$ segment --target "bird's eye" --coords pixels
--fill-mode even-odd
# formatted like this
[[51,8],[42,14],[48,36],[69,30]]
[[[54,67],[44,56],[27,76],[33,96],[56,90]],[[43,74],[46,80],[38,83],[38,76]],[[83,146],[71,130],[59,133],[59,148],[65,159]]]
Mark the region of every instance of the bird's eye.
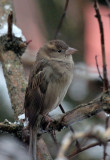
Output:
[[58,50],[59,54],[61,51],[62,50]]

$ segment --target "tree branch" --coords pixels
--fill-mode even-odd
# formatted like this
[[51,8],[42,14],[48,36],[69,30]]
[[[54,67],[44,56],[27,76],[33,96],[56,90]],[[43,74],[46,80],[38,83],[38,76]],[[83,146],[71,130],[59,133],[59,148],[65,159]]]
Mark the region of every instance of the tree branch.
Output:
[[106,62],[105,49],[104,34],[103,25],[101,17],[99,8],[97,2],[97,0],[94,0],[94,7],[96,14],[95,16],[98,20],[100,32],[101,40],[101,44],[102,54],[103,68],[103,79],[104,79],[103,83],[104,91],[107,91],[108,89],[108,80],[107,73]]
[[24,126],[20,124],[16,124],[6,121],[2,122],[0,124],[0,133],[6,133],[4,132],[16,135],[16,137],[20,138],[21,140],[22,135],[21,137],[23,127]]
[[62,14],[58,27],[57,27],[54,39],[56,39],[60,29],[63,23],[64,18],[65,18],[68,6],[69,2],[69,0],[66,0],[66,1],[63,14]]
[[27,82],[24,77],[25,76],[23,67],[21,63],[19,58],[18,58],[14,52],[10,51],[5,53],[3,51],[2,54],[3,52],[2,56],[4,60],[3,60],[2,64],[4,75],[5,76],[8,89],[12,105],[12,107],[14,111],[16,119],[23,109],[24,99],[25,93],[25,89],[27,85]]
[[[1,36],[0,39],[0,61],[1,59],[4,75],[5,76],[8,89],[10,98],[11,100],[13,111],[14,109],[16,119],[23,109],[24,99],[25,93],[25,89],[27,85],[27,82],[25,78],[24,69],[22,63],[21,65],[20,57],[24,52],[27,46],[26,42],[22,41],[22,39],[17,37],[13,35],[12,34],[12,29],[13,15],[11,11],[10,14],[8,16],[8,33],[6,33],[6,35]],[[7,40],[7,35],[10,38],[8,39]]]
[[41,129],[44,131],[40,131],[39,134],[42,134],[46,132],[50,132],[54,130],[58,130],[59,131],[65,127],[69,127],[67,126],[70,125],[74,123],[76,123],[82,120],[87,119],[93,116],[102,111],[106,109],[110,110],[110,91],[108,92],[106,92],[102,94],[97,98],[90,102],[86,104],[83,104],[79,105],[74,109],[70,111],[65,113],[65,114],[58,115],[58,117],[54,118],[55,119],[51,122],[50,123],[49,127],[47,129],[48,122],[47,122],[43,119],[41,123]]

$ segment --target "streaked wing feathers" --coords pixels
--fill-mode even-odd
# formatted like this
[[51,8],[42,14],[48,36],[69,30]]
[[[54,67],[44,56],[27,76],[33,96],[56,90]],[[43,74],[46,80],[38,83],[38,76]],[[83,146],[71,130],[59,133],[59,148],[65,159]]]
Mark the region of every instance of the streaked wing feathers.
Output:
[[48,82],[45,77],[44,69],[45,67],[45,63],[41,63],[39,64],[38,62],[37,66],[34,66],[32,73],[30,77],[29,83],[27,89],[26,88],[25,102],[24,104],[26,117],[30,118],[29,119],[29,122],[31,126],[34,126],[35,123],[39,114],[40,113],[42,112],[44,99],[45,97],[45,93],[47,89],[48,83]]

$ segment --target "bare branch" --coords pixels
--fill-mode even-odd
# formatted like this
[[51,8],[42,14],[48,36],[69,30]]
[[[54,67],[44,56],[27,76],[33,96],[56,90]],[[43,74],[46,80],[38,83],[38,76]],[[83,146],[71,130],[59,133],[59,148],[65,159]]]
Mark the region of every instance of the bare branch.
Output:
[[66,1],[63,14],[62,15],[58,26],[56,31],[54,39],[56,39],[60,29],[63,23],[64,18],[65,18],[68,6],[69,2],[69,0],[66,0]]
[[[17,137],[24,142],[28,144],[29,142],[29,133],[28,128],[24,128],[24,126],[20,124],[16,124],[12,123],[7,120],[3,121],[5,122],[0,123],[0,133],[9,133],[16,136]],[[47,159],[48,160],[53,160],[44,141],[41,137],[38,141],[38,153],[39,159],[41,158],[43,160]]]
[[[89,149],[95,147],[95,146],[99,146],[103,145],[99,142],[98,142],[91,144],[81,148],[80,149],[79,151],[78,149],[74,151],[68,156],[67,156],[69,159],[73,157],[81,152],[82,152]],[[110,142],[110,140],[106,141],[109,142]]]
[[73,134],[69,132],[64,136],[61,147],[60,148],[58,155],[56,160],[64,159],[65,160],[66,158],[65,154],[68,149],[68,148],[72,142],[76,140],[77,139],[85,138],[90,139],[94,139],[98,141],[100,143],[95,143],[91,145],[84,147],[79,150],[78,149],[72,153],[72,154],[68,156],[68,158],[72,158],[75,155],[85,150],[95,146],[98,145],[102,145],[100,144],[104,145],[109,141],[110,141],[110,140],[108,140],[107,140],[109,136],[110,132],[110,128],[108,128],[104,133],[100,133],[100,131],[94,131],[94,130],[84,133],[85,132],[80,132]]
[[[110,93],[106,92],[104,93],[100,96],[92,101],[86,104],[82,104],[78,106],[74,109],[70,111],[65,113],[66,114],[57,115],[59,116],[53,119],[56,121],[51,122],[48,128],[48,131],[52,131],[53,128],[59,131],[65,126],[68,127],[68,125],[70,125],[74,123],[78,122],[82,120],[87,119],[91,117],[104,110],[110,110],[109,107],[110,109]],[[41,127],[45,130],[48,123],[46,124],[45,120],[44,123],[42,120]]]
[[107,73],[106,62],[105,49],[104,34],[103,25],[101,17],[99,8],[97,2],[97,0],[94,0],[94,8],[96,12],[96,15],[95,16],[98,20],[100,32],[101,40],[101,45],[102,53],[103,67],[103,79],[104,79],[103,83],[104,91],[107,91],[108,89],[108,82]]
[[[87,119],[93,116],[102,111],[103,111],[103,108],[107,110],[110,108],[110,92],[108,93],[109,92],[105,93],[104,93],[96,99],[95,99],[92,101],[86,104],[82,104],[78,106],[74,109],[70,111],[65,113],[65,114],[58,115],[58,117],[54,117],[54,121],[51,122],[48,128],[47,129],[48,122],[47,122],[44,120],[42,120],[41,125],[42,130],[43,128],[43,133],[49,131],[50,133],[53,129],[56,130],[60,131],[60,130],[65,127],[63,126],[67,127],[73,123],[75,123],[85,119]],[[42,132],[38,133],[41,134],[42,134]]]
[[95,115],[101,111],[103,110],[101,106],[100,98],[98,98],[92,101],[87,104],[82,104],[78,106],[74,109],[68,112],[66,112],[66,114],[62,116],[61,115],[60,122],[61,122],[66,125],[71,125],[69,124],[75,123],[82,120],[89,118]]
[[10,39],[12,39],[12,31],[13,19],[13,12],[11,10],[8,16],[8,32],[7,37]]
[[21,135],[23,127],[24,126],[19,124],[18,126],[18,124],[10,123],[7,121],[8,122],[5,121],[3,122],[1,122],[0,125],[0,133],[5,133],[5,132],[16,135],[17,137],[21,138],[22,136]]
[[68,156],[67,156],[69,159],[73,157],[81,152],[82,152],[96,146],[101,146],[101,143],[100,142],[96,142],[96,143],[91,144],[81,148],[80,149],[79,151],[78,149],[74,151]]

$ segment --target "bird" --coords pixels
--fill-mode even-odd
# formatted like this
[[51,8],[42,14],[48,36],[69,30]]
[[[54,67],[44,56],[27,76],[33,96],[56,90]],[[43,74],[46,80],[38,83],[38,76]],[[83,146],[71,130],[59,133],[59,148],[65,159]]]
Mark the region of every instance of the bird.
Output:
[[29,152],[31,153],[33,160],[37,159],[36,153],[37,135],[37,131],[39,127],[41,121],[41,117],[47,114],[58,106],[63,100],[71,83],[73,78],[73,74],[74,64],[72,56],[77,50],[68,46],[64,41],[60,40],[51,40],[43,45],[39,50],[37,54],[36,59],[30,74],[29,79],[28,85],[26,89],[24,105],[25,111],[25,115],[29,122],[30,133]]

